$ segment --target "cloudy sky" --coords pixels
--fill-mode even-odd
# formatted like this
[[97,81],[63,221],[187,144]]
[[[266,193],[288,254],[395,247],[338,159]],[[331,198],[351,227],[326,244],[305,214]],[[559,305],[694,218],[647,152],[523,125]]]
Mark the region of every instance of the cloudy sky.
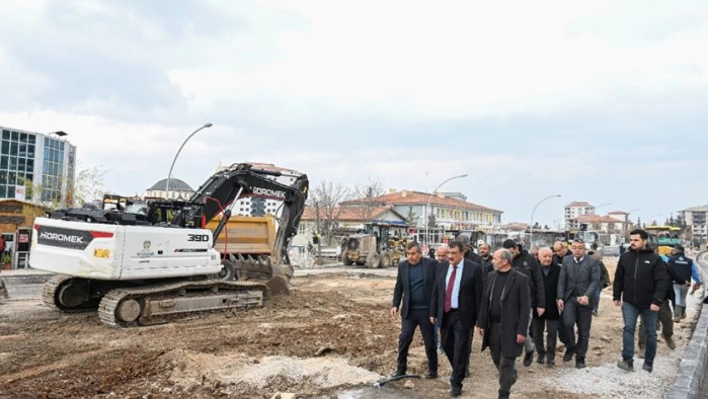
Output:
[[81,166],[105,168],[107,189],[125,195],[140,193],[166,175],[177,149],[190,132],[207,122],[215,124],[189,141],[178,160],[173,174],[197,188],[219,165],[247,161],[268,162],[306,172],[314,183],[334,179],[348,185],[376,178],[389,188],[431,190],[448,177],[467,173],[469,177],[447,183],[443,190],[463,192],[473,202],[505,211],[503,220],[528,222],[535,204],[548,195],[562,194],[539,205],[535,219],[550,225],[563,218],[563,206],[574,199],[609,205],[597,211],[632,210],[643,219],[663,219],[679,209],[708,203],[708,185],[702,184],[708,172],[708,2],[701,0],[668,2],[635,0],[578,2],[478,1],[281,1],[173,0],[73,1],[5,0],[0,3],[0,125],[41,132],[64,130],[77,147]]

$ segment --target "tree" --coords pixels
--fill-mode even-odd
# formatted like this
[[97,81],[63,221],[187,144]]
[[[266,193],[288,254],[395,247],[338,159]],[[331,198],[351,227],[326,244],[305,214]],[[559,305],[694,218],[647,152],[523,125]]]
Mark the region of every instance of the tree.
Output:
[[338,226],[340,211],[339,203],[347,198],[349,194],[349,190],[340,183],[329,181],[322,181],[312,190],[308,201],[315,214],[317,233],[327,239],[328,245],[332,245],[332,238],[334,229]]
[[385,191],[382,183],[377,179],[373,179],[369,178],[366,183],[360,183],[355,185],[353,191],[353,196],[362,203],[356,206],[360,207],[362,222],[367,223],[372,222],[377,215],[375,213],[376,208],[385,205],[375,199],[383,195]]
[[550,228],[547,224],[542,227],[546,230],[550,230]]
[[419,218],[419,216],[413,211],[413,207],[409,205],[407,216],[406,214],[405,222],[409,227],[413,227],[417,226],[417,222]]
[[[81,207],[87,202],[98,199],[101,199],[106,191],[104,185],[104,177],[106,172],[101,166],[91,167],[79,167],[78,173],[74,176],[73,180],[68,177],[64,177],[54,180],[47,179],[43,184],[35,184],[30,180],[25,179],[17,182],[25,187],[25,197],[33,202],[40,203],[49,208],[56,208],[65,206],[72,207]],[[66,197],[62,197],[61,193],[63,185],[66,185]]]
[[534,229],[541,229],[541,225],[538,222],[534,222],[534,225],[531,227]]
[[429,229],[433,229],[438,227],[437,224],[436,218],[434,213],[431,212],[428,216],[427,227]]

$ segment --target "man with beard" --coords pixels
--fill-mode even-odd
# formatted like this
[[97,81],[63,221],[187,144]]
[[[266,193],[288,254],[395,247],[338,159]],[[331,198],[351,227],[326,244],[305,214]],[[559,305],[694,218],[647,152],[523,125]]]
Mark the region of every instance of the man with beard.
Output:
[[[512,263],[513,268],[528,277],[531,308],[535,308],[538,315],[542,315],[545,310],[545,293],[542,275],[540,268],[535,258],[527,251],[519,248],[514,240],[508,239],[502,243],[503,248],[508,249],[513,258]],[[527,340],[524,342],[525,354],[523,365],[528,368],[533,362],[534,346],[533,340]],[[528,328],[530,332],[531,314],[529,314],[528,320],[529,324]]]
[[493,256],[491,252],[491,246],[487,243],[480,243],[479,247],[481,263],[483,274],[485,278],[488,273],[494,270],[492,262]]
[[464,252],[464,258],[480,265],[481,267],[482,263],[480,256],[473,251],[470,241],[470,237],[466,235],[458,235],[456,240],[463,244]]
[[499,249],[493,255],[493,266],[495,270],[488,278],[480,308],[479,318],[477,322],[478,331],[483,336],[482,351],[488,346],[494,364],[499,372],[499,384],[498,399],[509,399],[511,386],[516,382],[518,374],[515,368],[515,360],[523,352],[523,343],[528,340],[527,335],[531,308],[528,278],[518,270],[511,267],[512,253],[506,249]]
[[637,319],[641,316],[644,321],[647,338],[644,364],[642,368],[651,374],[653,368],[653,362],[656,354],[657,336],[656,331],[657,315],[663,302],[668,288],[667,283],[666,271],[667,267],[661,258],[647,245],[648,235],[646,231],[641,229],[636,229],[630,232],[630,248],[620,257],[615,274],[613,285],[613,297],[615,305],[622,308],[622,313],[624,321],[622,359],[616,364],[619,368],[629,372],[633,371],[634,339]]

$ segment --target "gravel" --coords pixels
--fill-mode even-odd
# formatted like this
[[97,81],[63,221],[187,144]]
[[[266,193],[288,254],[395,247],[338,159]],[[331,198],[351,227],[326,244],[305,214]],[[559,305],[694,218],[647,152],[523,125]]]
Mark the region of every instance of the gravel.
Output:
[[[664,356],[656,356],[652,373],[647,373],[641,369],[643,360],[638,358],[635,351],[634,366],[635,371],[630,373],[617,368],[616,362],[621,356],[617,353],[617,360],[594,367],[579,370],[575,369],[565,371],[560,375],[543,379],[557,390],[571,393],[595,395],[599,398],[627,398],[658,399],[663,398],[674,383],[681,359],[689,340],[677,341],[677,349]],[[687,318],[682,321],[681,325],[688,324],[688,320],[695,320],[702,299],[701,290],[693,296],[688,296]],[[681,328],[676,323],[674,329]],[[657,345],[664,345],[660,341]]]

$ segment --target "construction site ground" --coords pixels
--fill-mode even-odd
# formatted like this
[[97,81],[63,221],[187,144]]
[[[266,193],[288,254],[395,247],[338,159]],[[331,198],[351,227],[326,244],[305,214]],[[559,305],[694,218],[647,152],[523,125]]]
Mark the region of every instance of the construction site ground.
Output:
[[[297,270],[289,296],[274,297],[262,308],[226,313],[204,314],[172,324],[126,329],[109,328],[99,323],[96,313],[66,315],[49,310],[38,298],[0,300],[0,398],[271,398],[280,393],[292,393],[298,398],[449,398],[449,363],[443,355],[440,359],[440,376],[437,380],[413,379],[389,383],[382,388],[374,388],[373,383],[394,372],[400,320],[389,315],[396,268],[371,270],[360,267],[339,266],[320,269]],[[654,373],[651,377],[645,372],[623,373],[614,366],[620,355],[622,322],[620,311],[612,305],[610,290],[605,289],[602,295],[600,315],[593,320],[587,370],[576,370],[572,362],[563,364],[559,350],[555,369],[537,363],[525,369],[518,360],[519,379],[513,390],[515,398],[537,398],[542,397],[584,399],[603,397],[625,397],[660,398],[673,381],[680,357],[690,335],[694,307],[689,308],[689,317],[676,326],[675,339],[679,347],[671,352],[660,337]],[[480,353],[480,337],[475,335],[470,378],[464,381],[463,398],[496,398],[499,379],[487,351]],[[421,337],[417,331],[409,359],[408,373],[424,374],[427,370]],[[616,257],[605,260],[613,274]]]

